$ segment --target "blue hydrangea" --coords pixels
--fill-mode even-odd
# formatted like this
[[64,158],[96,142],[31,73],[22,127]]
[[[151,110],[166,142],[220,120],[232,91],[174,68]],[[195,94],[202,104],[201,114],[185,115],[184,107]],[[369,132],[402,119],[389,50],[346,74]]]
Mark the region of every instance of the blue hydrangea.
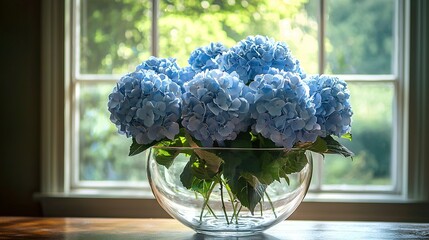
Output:
[[181,87],[182,93],[184,92],[184,84],[189,81],[193,79],[193,78],[197,73],[191,68],[193,67],[188,66],[179,69],[179,76],[178,83]]
[[270,68],[275,68],[289,72],[299,73],[302,78],[306,76],[305,75],[300,67],[299,61],[293,57],[286,43],[280,42],[276,42],[270,38],[257,35],[259,36],[250,36],[240,42],[235,46],[230,49],[220,57],[220,63],[221,69],[229,73],[234,71],[237,72],[241,80],[246,84],[254,79],[256,75],[260,74],[267,73]]
[[192,68],[196,73],[198,73],[202,71],[214,69],[218,69],[219,67],[218,63],[217,62],[217,58],[223,53],[227,51],[227,48],[221,43],[210,43],[210,45],[202,47],[200,47],[196,49],[192,52],[188,61],[188,62]]
[[321,128],[321,136],[332,135],[341,136],[346,133],[351,131],[352,116],[353,114],[350,102],[350,94],[346,82],[336,77],[328,76],[316,76],[318,75],[309,77],[306,81],[310,88],[310,94],[315,105],[317,121]]
[[165,138],[172,139],[179,133],[179,126],[178,122],[180,118],[180,97],[181,93],[180,88],[177,84],[173,82],[164,74],[158,74],[151,70],[139,70],[128,74],[121,78],[109,96],[108,109],[111,114],[110,119],[118,128],[119,133],[124,134],[128,137],[134,137],[139,144],[148,144]]
[[214,70],[207,70],[198,74],[190,81],[185,84],[185,92],[182,96],[182,124],[192,136],[201,141],[203,146],[213,146],[214,142],[221,146],[225,140],[234,140],[240,131],[246,131],[250,125],[249,108],[249,103],[243,96],[244,83],[239,80],[237,74],[229,74],[214,68]]
[[302,80],[298,74],[289,72],[282,71],[272,68],[266,74],[256,75],[255,80],[250,83],[249,87],[253,92],[246,93],[246,97],[251,103],[251,117],[257,121],[252,127],[252,131],[257,134],[260,133],[263,137],[271,139],[276,145],[290,149],[298,142],[313,142],[316,140],[320,127],[317,123],[317,118],[314,116],[316,111],[309,95],[309,88],[306,83]]
[[179,74],[180,70],[181,69],[177,63],[175,58],[159,58],[151,56],[147,59],[149,60],[144,61],[139,65],[136,67],[136,71],[143,70],[151,70],[155,71],[155,73],[159,74],[163,74],[165,75],[174,82],[181,86],[182,82],[179,78]]

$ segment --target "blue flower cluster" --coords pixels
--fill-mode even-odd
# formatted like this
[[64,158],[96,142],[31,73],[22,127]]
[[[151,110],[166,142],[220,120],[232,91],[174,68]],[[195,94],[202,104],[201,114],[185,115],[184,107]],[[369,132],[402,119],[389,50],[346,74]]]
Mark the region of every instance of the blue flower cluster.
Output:
[[211,43],[210,45],[202,47],[196,49],[192,52],[188,61],[188,62],[193,70],[197,73],[198,73],[202,71],[214,69],[218,69],[219,67],[218,63],[217,62],[218,57],[223,53],[227,51],[227,48],[221,43]]
[[231,74],[215,69],[205,71],[198,74],[190,81],[185,84],[185,92],[182,96],[182,125],[189,131],[192,136],[201,141],[203,146],[212,146],[214,142],[221,146],[225,140],[234,140],[239,132],[247,130],[250,124],[249,111],[249,103],[243,96],[243,90],[246,86],[238,78],[237,74]]
[[164,138],[173,139],[179,132],[179,124],[177,123],[180,118],[180,98],[181,94],[180,87],[169,79],[166,75],[156,73],[152,70],[138,70],[122,77],[113,91],[109,96],[108,109],[111,114],[109,119],[117,126],[119,133],[124,134],[128,137],[132,136],[139,144],[148,144],[154,141],[158,141]]
[[246,84],[254,79],[256,75],[260,74],[267,73],[270,68],[275,68],[289,72],[299,73],[301,77],[305,77],[305,75],[300,67],[299,61],[294,58],[286,44],[282,42],[277,42],[270,38],[257,35],[259,36],[250,36],[243,40],[223,54],[220,59],[220,63],[221,69],[229,73],[237,72],[241,80]]
[[149,144],[166,138],[173,139],[179,133],[179,129],[183,128],[204,146],[223,146],[226,140],[234,140],[240,132],[251,131],[273,141],[276,146],[290,149],[300,142],[314,142],[318,136],[324,137],[330,135],[341,136],[351,130],[351,118],[353,113],[350,104],[350,95],[345,82],[335,77],[323,76],[314,76],[306,77],[298,61],[292,55],[286,44],[263,36],[250,36],[228,50],[219,42],[195,49],[188,60],[189,66],[180,68],[174,58],[160,58],[152,57],[138,65],[135,71],[122,77],[109,96],[108,108],[111,114],[111,121],[116,124],[119,132],[134,138],[141,144]]
[[151,56],[148,60],[144,61],[136,67],[136,71],[143,70],[152,70],[156,72],[154,73],[160,74],[164,74],[170,79],[177,84],[182,87],[185,81],[190,79],[189,75],[185,75],[190,73],[188,69],[181,69],[177,63],[175,58],[159,58]]
[[353,114],[350,103],[350,94],[346,82],[336,77],[326,76],[325,75],[319,76],[310,76],[306,81],[310,88],[310,94],[315,105],[317,121],[321,128],[321,136],[332,135],[341,136],[346,133],[351,131],[351,118]]
[[287,148],[291,148],[296,142],[313,142],[316,140],[318,131],[320,127],[317,122],[314,105],[311,101],[308,87],[298,74],[271,68],[267,74],[256,75],[255,80],[249,84],[250,89],[254,91],[254,100],[251,109],[251,117],[256,120],[255,124],[251,128],[256,133],[260,133],[263,137],[271,139],[277,146],[281,146]]
[[179,79],[178,83],[181,87],[182,93],[184,93],[184,84],[189,81],[193,79],[193,78],[196,74],[196,72],[189,66],[185,66],[187,67],[180,68],[179,73]]

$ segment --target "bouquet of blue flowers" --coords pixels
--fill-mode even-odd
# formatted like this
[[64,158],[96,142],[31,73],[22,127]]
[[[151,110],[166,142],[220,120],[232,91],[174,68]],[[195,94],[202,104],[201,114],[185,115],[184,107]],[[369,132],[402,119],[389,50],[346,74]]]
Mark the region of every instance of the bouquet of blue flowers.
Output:
[[[260,184],[267,185],[280,178],[287,178],[287,174],[300,171],[307,161],[306,150],[323,154],[330,153],[341,154],[348,158],[354,154],[338,142],[335,137],[351,138],[351,118],[353,113],[350,104],[350,94],[344,81],[338,78],[324,75],[307,76],[285,43],[262,36],[249,36],[229,49],[220,43],[213,43],[195,50],[191,53],[188,66],[180,68],[173,57],[167,59],[152,57],[140,64],[135,71],[122,77],[109,95],[108,108],[111,120],[117,127],[120,133],[132,138],[130,155],[135,155],[153,146],[161,146],[172,147],[166,150],[155,152],[160,164],[168,167],[181,150],[173,147],[271,148],[281,148],[290,153],[286,159],[271,156],[270,161],[276,163],[277,171],[263,172],[267,170],[259,163],[245,163],[255,165],[251,173]],[[226,176],[228,165],[224,160],[227,156],[213,157],[208,149],[193,153],[193,163],[187,165],[183,171],[192,178],[207,181],[215,181],[222,174],[226,180],[225,184],[230,184],[232,191],[242,203],[253,212],[259,197],[239,194],[240,188],[234,188],[233,179],[247,179],[244,172],[234,172],[235,176]],[[192,190],[194,181],[187,182],[183,180],[184,185]],[[249,182],[249,188],[256,188],[254,183]]]

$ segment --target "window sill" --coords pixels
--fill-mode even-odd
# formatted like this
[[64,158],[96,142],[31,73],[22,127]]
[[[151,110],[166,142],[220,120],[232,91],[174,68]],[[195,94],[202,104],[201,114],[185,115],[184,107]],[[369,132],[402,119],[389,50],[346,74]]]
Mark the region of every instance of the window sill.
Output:
[[[297,220],[330,220],[353,221],[389,221],[412,222],[429,222],[429,202],[410,201],[393,195],[381,194],[376,195],[362,194],[324,194],[309,193],[304,201],[290,218]],[[36,194],[34,198],[41,202],[43,215],[49,217],[116,217],[139,218],[165,218],[169,216],[159,205],[151,193],[142,191],[138,193],[128,190],[114,192],[105,190],[83,190],[70,193],[58,193]]]

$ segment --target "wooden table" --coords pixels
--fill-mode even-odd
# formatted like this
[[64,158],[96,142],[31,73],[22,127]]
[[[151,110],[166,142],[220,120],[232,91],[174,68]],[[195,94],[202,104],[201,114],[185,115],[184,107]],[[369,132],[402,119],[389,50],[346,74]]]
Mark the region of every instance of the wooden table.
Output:
[[[175,220],[171,219],[117,219],[111,218],[107,219],[93,218],[39,218],[17,217],[0,217],[0,239],[65,239],[69,240],[78,239],[119,239],[123,240],[132,239],[182,240],[187,239],[221,239],[216,237],[207,236],[195,233]],[[253,237],[237,238],[232,239],[262,239],[266,240],[289,239],[345,239],[349,240],[354,239],[429,239],[429,223],[398,223],[376,222],[339,222],[317,221],[296,221],[288,220],[275,226],[264,233]]]

